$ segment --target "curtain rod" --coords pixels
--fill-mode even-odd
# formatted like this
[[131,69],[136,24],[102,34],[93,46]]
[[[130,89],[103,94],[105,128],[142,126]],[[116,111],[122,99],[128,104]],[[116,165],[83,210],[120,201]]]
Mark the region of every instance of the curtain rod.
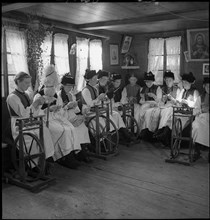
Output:
[[[82,31],[74,28],[62,26],[63,25],[52,24],[52,27],[55,27],[60,29],[67,30],[74,32],[83,34],[88,35],[94,36],[102,38],[107,39],[107,40],[111,38],[108,36],[103,35],[99,34],[97,34],[90,32]],[[21,24],[26,26],[27,24],[28,26],[28,23],[21,21],[10,18],[8,18],[2,17],[2,21],[9,22],[11,22]],[[48,24],[44,24],[43,22],[44,27],[45,25],[49,25]]]

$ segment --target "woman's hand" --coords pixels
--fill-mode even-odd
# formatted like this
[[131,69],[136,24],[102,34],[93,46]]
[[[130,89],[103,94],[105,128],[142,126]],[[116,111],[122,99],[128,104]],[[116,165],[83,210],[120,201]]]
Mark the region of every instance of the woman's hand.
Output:
[[49,107],[50,112],[56,112],[60,110],[61,108],[61,106],[57,105],[53,105]]
[[157,96],[153,93],[147,93],[148,96],[154,98],[152,99],[156,100]]
[[100,102],[101,101],[105,99],[106,98],[106,94],[105,93],[101,93],[97,98]]
[[32,106],[36,109],[37,109],[39,105],[43,105],[45,102],[45,101],[44,97],[41,96],[37,98],[32,104]]
[[72,109],[77,107],[77,101],[72,101],[67,104],[67,109]]

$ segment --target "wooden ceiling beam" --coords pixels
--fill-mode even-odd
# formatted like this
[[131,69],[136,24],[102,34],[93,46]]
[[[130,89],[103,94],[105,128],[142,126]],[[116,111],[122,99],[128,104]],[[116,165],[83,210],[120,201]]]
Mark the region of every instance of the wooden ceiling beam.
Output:
[[3,5],[2,8],[2,13],[3,13],[16,10],[24,8],[26,8],[40,4],[41,3],[10,3],[12,4]]
[[109,21],[99,22],[89,23],[85,24],[77,25],[77,28],[82,30],[86,30],[103,29],[103,28],[112,26],[129,24],[133,24],[137,23],[142,24],[153,22],[157,22],[164,21],[168,20],[168,21],[176,19],[184,19],[184,17],[189,18],[195,18],[199,19],[199,16],[202,16],[203,20],[205,17],[205,20],[209,19],[209,12],[206,8],[206,10],[198,10],[194,11],[186,12],[179,13],[173,12],[173,14],[169,13],[160,14],[151,16],[147,16],[143,17],[144,16],[128,19],[115,20]]

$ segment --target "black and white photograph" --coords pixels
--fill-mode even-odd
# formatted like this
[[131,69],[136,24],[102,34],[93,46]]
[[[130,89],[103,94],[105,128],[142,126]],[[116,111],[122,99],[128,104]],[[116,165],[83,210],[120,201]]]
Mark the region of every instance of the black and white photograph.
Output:
[[187,219],[209,219],[210,190],[209,185],[210,146],[209,139],[209,2],[154,1],[106,2],[93,0],[59,1],[53,2],[2,2],[1,67],[1,101],[2,105],[1,126],[2,148],[1,152],[2,172],[2,219]]

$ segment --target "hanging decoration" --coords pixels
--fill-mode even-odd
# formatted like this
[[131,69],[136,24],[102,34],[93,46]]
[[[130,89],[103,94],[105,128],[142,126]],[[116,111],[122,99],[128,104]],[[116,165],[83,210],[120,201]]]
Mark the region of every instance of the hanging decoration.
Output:
[[26,16],[27,16],[28,25],[26,29],[27,50],[27,59],[29,70],[29,72],[32,78],[32,86],[33,90],[34,90],[36,83],[40,74],[43,70],[43,64],[42,55],[43,51],[41,47],[41,46],[44,41],[44,40],[48,33],[52,31],[52,27],[47,27],[43,24],[42,19],[42,18],[36,15],[27,14]]

